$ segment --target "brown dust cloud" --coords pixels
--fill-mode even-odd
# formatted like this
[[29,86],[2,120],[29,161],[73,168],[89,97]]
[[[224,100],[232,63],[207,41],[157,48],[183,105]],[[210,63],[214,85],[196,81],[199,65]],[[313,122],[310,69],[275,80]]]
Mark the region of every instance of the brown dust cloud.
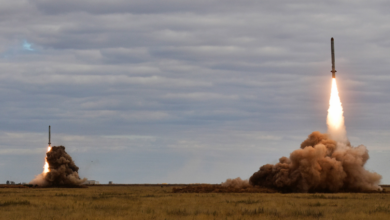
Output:
[[[327,118],[328,131],[326,134],[316,131],[310,134],[307,139],[303,141],[299,149],[292,152],[289,157],[282,157],[277,164],[267,164],[263,166],[249,178],[249,185],[267,187],[277,189],[283,192],[359,192],[377,190],[381,190],[380,183],[382,176],[377,173],[368,171],[364,167],[369,157],[367,148],[363,145],[355,147],[350,144],[344,123],[343,108],[339,96],[337,88],[336,79],[332,80],[332,89]],[[248,184],[245,180],[241,184],[239,179],[228,180],[221,185],[233,185]]]
[[50,147],[46,155],[46,162],[45,166],[48,167],[44,169],[43,173],[35,177],[30,183],[31,184],[37,185],[45,187],[66,187],[79,186],[87,180],[85,179],[81,179],[78,173],[79,167],[75,165],[74,161],[73,161],[71,156],[66,152],[64,146],[56,146]]

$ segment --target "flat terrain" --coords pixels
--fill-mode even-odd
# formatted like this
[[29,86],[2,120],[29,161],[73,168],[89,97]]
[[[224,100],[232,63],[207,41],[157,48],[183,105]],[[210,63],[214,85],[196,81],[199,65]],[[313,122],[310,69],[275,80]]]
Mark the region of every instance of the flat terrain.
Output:
[[317,194],[291,194],[267,193],[172,193],[172,186],[90,186],[86,188],[0,188],[0,219],[91,219],[186,219],[326,219],[390,219],[390,193],[373,193],[369,194],[359,193]]

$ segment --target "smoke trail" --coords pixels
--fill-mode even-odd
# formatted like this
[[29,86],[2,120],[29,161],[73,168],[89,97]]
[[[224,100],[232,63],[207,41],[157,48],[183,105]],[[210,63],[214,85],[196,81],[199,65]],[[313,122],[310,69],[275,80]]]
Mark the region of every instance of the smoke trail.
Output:
[[255,185],[276,188],[283,191],[290,192],[331,192],[346,191],[353,192],[360,191],[381,190],[379,184],[382,177],[378,173],[368,171],[363,167],[369,158],[368,151],[365,146],[361,145],[357,147],[351,146],[346,135],[346,129],[344,123],[343,109],[338,92],[335,78],[333,78],[331,95],[330,99],[327,120],[328,130],[328,134],[322,134],[319,132],[313,132],[301,145],[301,149],[296,150],[291,153],[289,158],[285,157],[280,158],[278,163],[274,165],[268,163],[262,167],[250,177],[249,181],[251,185]]
[[44,172],[36,177],[35,179],[30,182],[30,184],[38,185],[43,186],[75,186],[80,185],[87,180],[85,178],[81,180],[78,174],[79,167],[76,166],[70,155],[66,153],[64,146],[53,146],[50,151],[46,152],[46,160],[49,166],[48,172]]

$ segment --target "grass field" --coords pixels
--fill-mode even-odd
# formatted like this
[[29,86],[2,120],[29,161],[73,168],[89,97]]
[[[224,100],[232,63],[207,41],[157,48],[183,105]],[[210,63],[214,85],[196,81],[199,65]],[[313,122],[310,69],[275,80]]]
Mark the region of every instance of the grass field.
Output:
[[370,194],[354,193],[320,194],[240,193],[207,193],[203,194],[191,193],[172,193],[172,186],[91,186],[87,188],[0,188],[0,219],[98,219],[375,219],[390,219],[390,194]]

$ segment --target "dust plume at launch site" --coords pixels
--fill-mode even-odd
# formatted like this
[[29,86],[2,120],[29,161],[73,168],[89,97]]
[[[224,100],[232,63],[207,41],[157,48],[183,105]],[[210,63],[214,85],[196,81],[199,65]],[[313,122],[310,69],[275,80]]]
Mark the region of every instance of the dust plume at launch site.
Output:
[[75,164],[72,158],[65,150],[65,146],[51,146],[51,126],[49,126],[49,139],[48,146],[43,169],[43,172],[35,177],[29,184],[38,185],[44,187],[67,187],[78,186],[87,180],[85,179],[81,179],[78,173],[79,167],[75,165]]
[[78,174],[79,167],[76,166],[70,155],[66,153],[64,146],[56,146],[50,147],[49,145],[46,155],[44,169],[44,171],[33,179],[30,183],[31,184],[37,185],[45,187],[53,187],[51,186],[59,187],[64,186],[66,187],[77,186],[81,184],[87,180],[85,179],[81,179]]
[[[299,149],[292,152],[289,157],[281,157],[276,165],[270,164],[264,165],[249,178],[249,184],[253,186],[258,186],[274,188],[284,192],[357,192],[364,191],[381,190],[379,184],[382,177],[377,173],[368,171],[364,167],[369,157],[367,148],[363,145],[353,147],[350,143],[346,135],[346,128],[344,124],[343,108],[339,96],[337,88],[336,79],[333,78],[327,119],[328,133],[321,133],[317,131],[311,133],[305,141],[303,141]],[[221,185],[239,187],[243,185],[248,185],[248,180],[243,181],[239,178],[235,179],[229,179]]]
[[267,164],[262,167],[250,177],[249,183],[255,185],[276,188],[283,191],[292,192],[320,192],[357,191],[368,191],[382,189],[379,185],[382,176],[374,172],[367,171],[364,167],[369,157],[367,148],[363,145],[353,147],[348,140],[346,129],[344,122],[343,107],[340,99],[335,75],[334,42],[333,37],[331,40],[332,64],[332,83],[327,120],[328,132],[325,134],[316,131],[310,134],[306,140],[302,142],[300,149],[293,151],[289,157],[282,157],[276,165]]

